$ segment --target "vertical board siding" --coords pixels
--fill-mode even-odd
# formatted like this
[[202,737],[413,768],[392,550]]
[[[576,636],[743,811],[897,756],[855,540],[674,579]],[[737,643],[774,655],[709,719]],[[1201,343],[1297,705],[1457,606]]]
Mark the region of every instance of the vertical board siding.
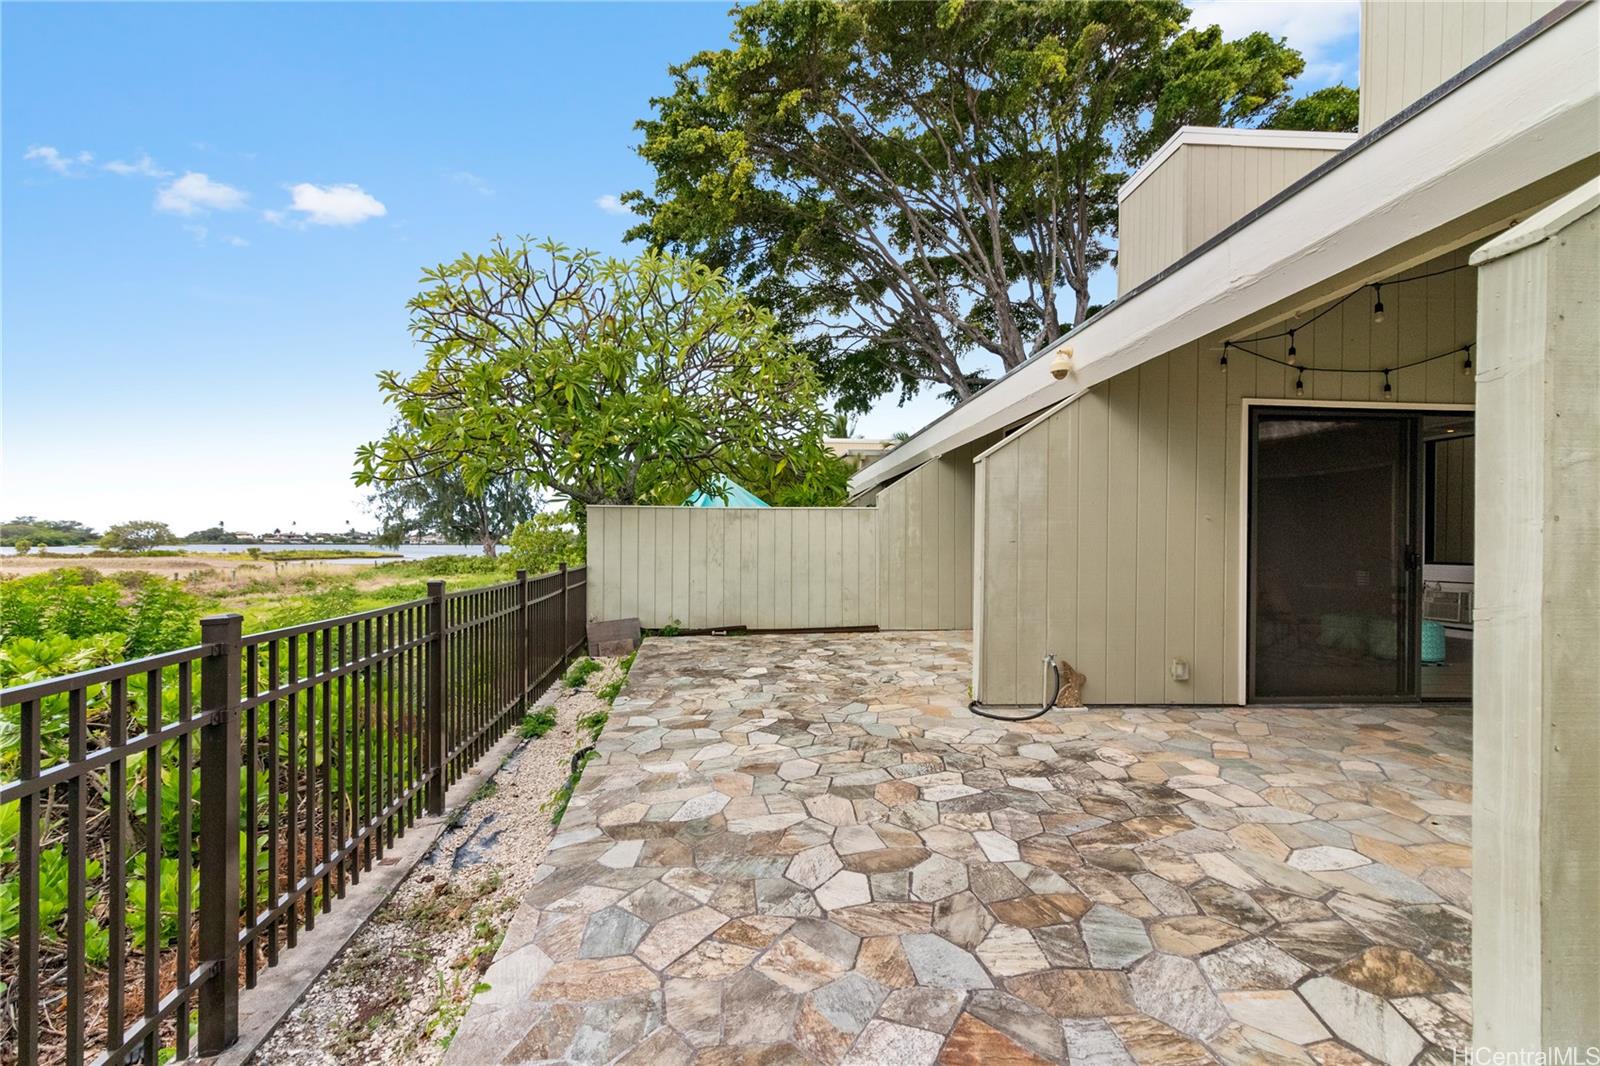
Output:
[[974,477],[973,461],[978,445],[968,445],[924,464],[881,490],[878,496],[878,556],[883,561],[877,576],[877,591],[880,602],[878,624],[881,629],[969,629],[972,625]]
[[1183,144],[1142,181],[1119,203],[1117,267],[1119,297],[1151,278],[1337,153],[1337,149]]
[[690,630],[742,626],[754,629],[793,629],[873,626],[877,624],[878,514],[875,508],[774,508],[770,509],[591,506],[588,511],[588,557],[592,564],[589,620],[637,616],[646,628],[659,628],[673,623]]
[[[1239,610],[1244,400],[1294,397],[1295,371],[1237,354],[1225,374],[1218,364],[1221,336],[1190,344],[1100,384],[979,460],[982,601],[977,626],[977,698],[992,704],[1036,704],[1040,697],[1040,655],[1053,653],[1086,675],[1085,698],[1090,703],[1241,703],[1245,686],[1238,667],[1243,625]],[[1385,368],[1449,350],[1474,339],[1476,307],[1471,270],[1384,288],[1385,322],[1373,323],[1370,294],[1358,295],[1297,333],[1297,353],[1306,370],[1304,400],[1381,400],[1382,376],[1317,373],[1317,368]],[[1393,375],[1395,405],[1473,402],[1473,381],[1454,356]],[[1405,272],[1417,276],[1467,262],[1463,249]],[[1260,344],[1261,351],[1283,358],[1288,344],[1282,339]],[[1458,492],[1443,502],[1450,517],[1466,506]],[[1188,663],[1188,681],[1172,678],[1173,659]]]
[[1364,0],[1361,6],[1360,103],[1360,131],[1366,133],[1387,120],[1559,5],[1559,0],[1431,0],[1423,4],[1412,0]]

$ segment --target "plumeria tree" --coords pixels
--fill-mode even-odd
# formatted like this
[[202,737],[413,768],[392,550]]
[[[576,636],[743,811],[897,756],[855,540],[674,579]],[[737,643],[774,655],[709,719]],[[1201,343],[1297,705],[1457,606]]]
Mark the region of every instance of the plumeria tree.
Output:
[[414,373],[384,372],[378,384],[397,417],[388,435],[358,449],[356,478],[361,484],[384,485],[459,472],[467,492],[480,492],[498,477],[522,478],[532,490],[565,497],[577,504],[677,503],[694,488],[714,489],[721,475],[734,476],[758,457],[801,479],[827,476],[829,455],[822,446],[822,395],[812,364],[797,352],[771,313],[753,303],[721,274],[690,258],[650,251],[633,260],[605,257],[555,243],[496,239],[489,250],[425,271],[423,291],[410,302],[412,333],[427,350],[423,367]]

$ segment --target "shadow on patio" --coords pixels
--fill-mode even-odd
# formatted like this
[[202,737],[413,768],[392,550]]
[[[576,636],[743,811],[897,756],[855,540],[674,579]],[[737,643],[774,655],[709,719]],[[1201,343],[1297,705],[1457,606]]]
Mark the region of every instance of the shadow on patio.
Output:
[[1007,726],[967,712],[970,645],[965,633],[898,633],[652,639],[645,647],[565,820],[451,1049],[448,1061],[688,1063],[1102,1063],[1447,1061],[1446,1048],[1469,1043],[1470,717],[1419,708],[1058,710],[1037,721]]

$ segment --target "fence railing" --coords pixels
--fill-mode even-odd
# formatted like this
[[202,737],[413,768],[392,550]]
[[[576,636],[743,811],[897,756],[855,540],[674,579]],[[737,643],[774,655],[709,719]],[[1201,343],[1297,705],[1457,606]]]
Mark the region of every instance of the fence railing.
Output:
[[7,1038],[18,1062],[158,1063],[161,1052],[216,1054],[237,1039],[239,994],[298,943],[421,815],[444,813],[446,791],[519,720],[532,698],[555,678],[584,641],[586,570],[558,572],[455,593],[432,581],[426,597],[372,611],[244,636],[239,615],[206,618],[199,646],[0,691],[0,713],[18,726],[17,778],[0,785],[0,859],[16,863],[17,880],[0,901]]

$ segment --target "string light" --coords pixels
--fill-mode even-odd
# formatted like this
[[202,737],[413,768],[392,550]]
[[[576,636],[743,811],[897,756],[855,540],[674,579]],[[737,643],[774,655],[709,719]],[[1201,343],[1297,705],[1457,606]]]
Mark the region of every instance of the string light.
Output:
[[[1471,265],[1463,264],[1428,272],[1373,283],[1354,289],[1343,297],[1325,306],[1299,325],[1273,333],[1257,334],[1238,341],[1224,339],[1219,360],[1220,370],[1226,375],[1231,351],[1238,351],[1267,363],[1297,370],[1296,393],[1303,396],[1304,371],[1338,374],[1364,374],[1381,373],[1384,377],[1383,394],[1386,399],[1393,398],[1394,390],[1390,375],[1395,372],[1460,354],[1462,374],[1473,376],[1472,349],[1476,342],[1469,342],[1446,351],[1416,359],[1384,369],[1333,367],[1312,367],[1299,360],[1296,340],[1298,331],[1312,324],[1341,307],[1369,286],[1373,294],[1372,314],[1374,322],[1383,322],[1385,317],[1382,290],[1384,284],[1394,285],[1420,281],[1469,269]],[[1284,357],[1271,356],[1248,345],[1287,337]]]

